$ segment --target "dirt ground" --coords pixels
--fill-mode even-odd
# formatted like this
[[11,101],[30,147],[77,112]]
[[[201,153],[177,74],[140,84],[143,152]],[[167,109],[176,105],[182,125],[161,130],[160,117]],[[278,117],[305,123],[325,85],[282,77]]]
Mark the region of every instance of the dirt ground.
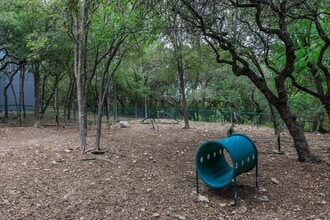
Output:
[[[0,126],[0,219],[77,219],[81,220],[88,219],[330,219],[330,184],[329,180],[330,168],[330,134],[306,133],[312,152],[320,156],[324,162],[320,164],[297,163],[297,156],[288,133],[282,132],[282,147],[284,154],[274,154],[275,142],[272,129],[268,128],[240,125],[235,127],[235,132],[244,133],[255,141],[259,154],[259,188],[255,189],[255,169],[237,177],[238,205],[232,206],[234,189],[232,184],[222,189],[210,189],[199,179],[200,197],[196,194],[195,155],[198,147],[207,140],[225,138],[229,125],[210,123],[191,123],[192,129],[184,130],[182,124],[159,124],[159,131],[152,129],[151,124],[142,124],[138,121],[129,121],[129,127],[123,128],[117,125],[110,128],[104,126],[101,146],[106,154],[98,155],[88,153],[82,154],[79,150],[79,128],[72,126],[63,127],[45,126],[41,128]],[[95,137],[95,128],[90,127],[88,141],[91,147]]]

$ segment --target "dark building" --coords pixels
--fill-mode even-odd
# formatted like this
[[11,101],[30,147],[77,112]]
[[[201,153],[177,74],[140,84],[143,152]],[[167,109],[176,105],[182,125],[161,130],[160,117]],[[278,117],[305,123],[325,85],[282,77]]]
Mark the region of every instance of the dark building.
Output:
[[[20,97],[20,72],[18,72],[14,77],[11,85],[8,89],[7,91],[8,101],[8,110],[13,111],[17,111]],[[34,78],[32,73],[27,72],[23,75],[25,75],[24,84],[24,98],[25,110],[28,111],[33,111],[34,109]],[[9,83],[8,79],[6,75],[2,73],[0,73],[0,112],[4,111],[4,87]]]

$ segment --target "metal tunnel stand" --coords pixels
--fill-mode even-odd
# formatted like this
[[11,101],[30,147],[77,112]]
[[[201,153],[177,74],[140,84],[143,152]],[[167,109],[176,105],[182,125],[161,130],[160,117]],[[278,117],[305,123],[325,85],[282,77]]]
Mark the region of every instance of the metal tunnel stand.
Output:
[[[226,138],[213,141],[207,141],[200,146],[196,154],[196,191],[199,195],[199,178],[201,178],[208,187],[215,188],[223,188],[227,186],[233,181],[234,186],[234,205],[236,206],[238,197],[237,196],[237,184],[236,177],[253,169],[254,167],[256,170],[256,188],[258,188],[258,151],[253,141],[248,136],[241,134],[234,134]],[[231,159],[231,163],[226,160]],[[225,157],[226,152],[229,154]]]

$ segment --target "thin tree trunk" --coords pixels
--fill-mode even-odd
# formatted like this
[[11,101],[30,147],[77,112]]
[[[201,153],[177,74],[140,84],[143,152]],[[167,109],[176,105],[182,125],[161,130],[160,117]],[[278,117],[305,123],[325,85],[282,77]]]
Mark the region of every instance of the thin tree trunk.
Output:
[[138,117],[138,98],[136,94],[135,101],[135,112],[134,112],[136,120]]
[[109,107],[108,101],[108,97],[109,91],[108,93],[109,88],[106,93],[106,96],[104,101],[104,105],[103,107],[105,108],[106,120],[108,124],[110,122]]
[[101,150],[100,145],[101,133],[102,125],[103,109],[106,97],[109,90],[111,79],[113,78],[114,74],[119,66],[121,62],[118,62],[110,75],[107,76],[112,60],[115,54],[113,54],[113,56],[108,58],[107,62],[104,68],[100,81],[100,86],[98,94],[98,106],[97,125],[97,130],[95,144],[94,151],[96,152],[100,152]]
[[8,111],[8,98],[7,91],[9,87],[12,82],[12,79],[8,78],[9,82],[4,86],[3,94],[4,98],[4,118],[8,119],[9,116]]
[[274,147],[277,147],[277,151],[275,152],[280,153],[281,153],[280,136],[281,130],[279,125],[276,120],[276,116],[274,111],[274,107],[268,102],[271,115],[271,118],[273,123],[275,139],[276,141],[275,140],[276,146]]
[[[46,107],[44,106],[48,106],[48,102],[49,104],[50,99],[48,99],[49,101],[47,101],[44,100],[46,99],[45,96],[46,84],[47,78],[47,74],[45,74],[42,79],[42,86],[41,91],[39,97],[39,115],[40,119],[42,119],[44,114],[45,114]],[[51,93],[50,97],[52,95]]]
[[[79,114],[78,119],[79,117],[80,136],[80,149],[83,153],[86,149],[87,145],[87,113],[85,97],[84,88],[81,88],[81,82],[77,84],[78,103],[78,108]],[[78,82],[81,80],[79,79],[76,81]]]
[[145,113],[144,118],[146,118],[148,117],[148,110],[147,99],[147,95],[145,95],[144,98],[144,108],[145,110],[144,115]]
[[[99,151],[101,150],[100,146],[101,132],[102,125],[103,109],[103,105],[102,96],[103,92],[102,91],[99,95],[98,110],[97,118],[96,123],[97,130],[96,135],[94,151]],[[102,90],[101,87],[100,90]]]
[[40,127],[40,107],[39,105],[40,101],[39,86],[40,80],[39,63],[37,62],[35,62],[34,67],[34,75],[33,73],[34,79],[34,105],[35,123],[35,127]]
[[107,88],[104,89],[104,84],[106,72],[107,71],[103,72],[102,76],[100,80],[98,99],[98,104],[96,126],[97,129],[95,142],[94,151],[95,151],[99,152],[101,148],[100,149],[100,144],[101,134],[102,124],[103,110],[104,102],[106,94]]
[[189,117],[187,109],[187,102],[185,94],[185,86],[184,75],[184,71],[183,66],[182,59],[177,61],[178,63],[178,70],[179,74],[180,88],[181,97],[182,107],[184,122],[185,124],[184,129],[188,129],[190,128],[189,121]]
[[75,83],[73,79],[72,79],[70,83],[69,92],[67,96],[67,119],[70,120],[71,118],[71,114],[72,104],[74,101],[73,97],[75,88]]
[[[24,88],[25,74],[25,69],[24,64],[20,73],[20,90],[19,99],[19,103],[20,109],[19,107],[20,117],[22,116],[24,117],[22,118],[26,118],[25,105]],[[23,112],[23,115],[22,114]]]
[[55,88],[54,95],[54,99],[53,108],[55,113],[55,117],[56,125],[59,126],[60,126],[59,119],[59,109],[58,94],[58,88]]
[[74,58],[74,70],[76,79],[77,89],[77,98],[79,115],[80,139],[80,149],[83,153],[86,149],[87,145],[87,116],[86,97],[85,86],[86,88],[85,71],[86,71],[85,66],[86,50],[85,49],[87,29],[86,25],[87,13],[87,4],[86,0],[84,0],[82,6],[80,20],[79,17],[79,11],[74,20],[75,37]]
[[[8,107],[8,97],[7,92],[10,86],[12,86],[12,84],[14,77],[21,67],[18,67],[15,71],[10,74],[7,74],[8,79],[8,83],[4,86],[3,96],[4,94],[4,109],[5,111],[4,118],[8,118],[9,117],[8,110],[9,112]],[[15,96],[15,92],[13,89],[13,95]],[[15,98],[14,96],[15,101],[16,103],[16,96]]]

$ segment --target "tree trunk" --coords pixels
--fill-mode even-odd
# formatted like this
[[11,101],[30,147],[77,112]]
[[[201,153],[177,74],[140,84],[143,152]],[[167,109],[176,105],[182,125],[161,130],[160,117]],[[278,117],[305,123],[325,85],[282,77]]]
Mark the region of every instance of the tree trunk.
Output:
[[56,125],[59,126],[60,126],[59,119],[59,105],[58,98],[59,100],[58,93],[58,88],[55,88],[54,94],[54,98],[53,107],[55,113],[55,117]]
[[77,89],[77,97],[79,116],[80,138],[80,149],[83,153],[86,149],[87,145],[87,114],[86,97],[85,86],[86,88],[85,72],[84,65],[86,56],[85,52],[86,41],[85,36],[86,38],[87,26],[86,22],[87,16],[87,4],[86,0],[84,0],[82,5],[81,12],[81,16],[79,20],[79,11],[74,20],[75,37],[74,54],[74,70],[76,79]]
[[[310,92],[309,93],[307,89],[307,93],[311,95],[312,95],[320,100],[324,107],[328,116],[329,123],[330,121],[330,79],[329,72],[324,71],[322,71],[326,73],[324,74],[326,79],[324,80],[328,83],[324,83],[322,79],[321,75],[318,71],[317,67],[314,65],[311,64],[307,66],[311,69],[311,74],[314,80],[314,82],[318,96],[312,94],[314,93]],[[324,91],[324,84],[327,84],[326,91]],[[296,83],[293,85],[297,85]]]
[[324,102],[324,105],[328,116],[328,120],[330,123],[330,91],[327,100],[328,98],[328,100]]
[[179,83],[181,98],[181,103],[183,114],[184,123],[185,123],[184,129],[190,129],[189,121],[189,117],[187,109],[187,103],[185,91],[185,81],[184,72],[185,74],[183,59],[183,45],[181,37],[182,37],[182,33],[180,32],[177,34],[180,35],[176,38],[174,35],[172,42],[174,44],[176,61],[177,63],[177,69],[179,77]]
[[[42,86],[41,91],[39,97],[39,115],[40,119],[42,119],[44,114],[45,114],[46,109],[51,99],[46,100],[45,96],[47,76],[47,74],[44,74],[43,78],[42,79]],[[52,94],[49,95],[52,96]]]
[[271,119],[273,123],[275,139],[276,141],[276,146],[274,147],[277,147],[277,153],[281,153],[281,152],[280,135],[281,131],[279,123],[277,123],[277,121],[276,116],[274,111],[274,107],[268,102],[269,107],[271,115]]
[[8,91],[7,84],[4,88],[3,92],[4,102],[4,118],[7,119],[8,119],[9,115],[8,114],[8,100],[7,89]]
[[63,118],[65,124],[66,124],[66,120],[70,120],[71,116],[72,99],[74,87],[74,82],[71,78],[70,81],[67,91],[66,96],[66,98],[64,103],[64,107]]
[[107,89],[106,94],[103,107],[104,107],[106,116],[106,121],[109,125],[110,121],[109,106],[108,102],[109,98],[109,87],[108,90]]
[[301,161],[311,161],[313,158],[308,145],[304,134],[304,130],[302,126],[297,120],[297,118],[295,114],[291,113],[289,107],[285,106],[281,106],[277,108],[280,114],[288,129],[290,134],[293,138],[294,146],[298,155],[298,160]]
[[304,130],[301,124],[297,120],[296,115],[292,113],[287,100],[288,100],[287,95],[287,91],[284,85],[284,81],[277,78],[276,84],[279,95],[279,97],[275,97],[270,90],[266,85],[264,80],[254,80],[257,78],[251,77],[252,80],[255,84],[263,93],[269,102],[276,108],[285,124],[286,124],[288,130],[293,139],[295,149],[297,153],[299,161],[306,162],[312,161],[315,157],[311,153],[309,148],[308,143],[305,137]]
[[100,145],[101,134],[102,124],[103,110],[104,102],[106,95],[107,88],[104,89],[104,84],[106,72],[105,70],[102,75],[100,79],[100,82],[98,96],[98,104],[96,126],[97,127],[96,132],[96,137],[95,142],[94,151],[98,152],[101,150]]
[[4,87],[3,93],[4,99],[4,118],[8,119],[9,115],[8,114],[8,98],[7,91],[12,81],[12,79],[11,81],[9,77],[9,80],[8,85],[7,83]]
[[[19,115],[20,113],[19,117],[21,117],[26,118],[25,105],[24,89],[25,73],[25,67],[23,64],[22,69],[20,73],[20,85],[19,89],[20,87],[19,98]],[[23,116],[22,114],[23,112]]]
[[40,80],[39,63],[37,62],[35,62],[34,67],[34,71],[33,75],[34,77],[34,105],[35,123],[35,127],[39,127],[40,125],[40,109],[39,102],[40,104],[39,86]]
[[147,95],[145,95],[144,98],[144,110],[145,110],[144,114],[144,118],[147,118],[148,116],[148,110],[147,99]]
[[[8,97],[7,92],[10,86],[12,86],[13,79],[17,72],[19,71],[20,67],[18,69],[13,72],[9,75],[8,73],[7,75],[8,79],[8,83],[4,86],[3,96],[4,94],[4,112],[5,110],[4,118],[8,118],[9,117],[8,110]],[[15,92],[13,89],[13,95],[15,96]],[[15,97],[15,102],[16,102],[16,98]]]
[[[228,32],[223,32],[218,29],[218,22],[211,22],[209,27],[208,25],[209,16],[199,13],[215,6],[208,3],[202,6],[197,7],[188,1],[182,1],[186,8],[193,15],[185,16],[186,12],[182,10],[182,16],[191,24],[201,30],[202,34],[207,37],[206,40],[210,45],[216,55],[217,62],[221,64],[227,64],[231,66],[234,74],[238,76],[244,75],[248,77],[272,105],[276,108],[287,127],[293,139],[295,148],[297,152],[299,161],[311,161],[315,158],[311,153],[305,136],[303,127],[297,122],[297,118],[291,111],[289,106],[288,97],[287,84],[286,80],[291,77],[295,69],[296,54],[295,45],[288,27],[289,25],[287,10],[289,6],[289,1],[282,1],[277,5],[272,3],[272,7],[268,7],[274,13],[273,22],[278,24],[276,28],[270,27],[264,19],[264,1],[254,1],[250,4],[240,1],[230,1],[233,7],[238,10],[241,8],[247,9],[251,9],[252,17],[248,16],[244,16],[240,17],[240,24],[243,28],[245,22],[251,31],[244,34],[250,34],[261,40],[263,43],[265,54],[264,61],[260,62],[262,57],[254,48],[247,52],[242,53],[242,49],[246,50],[249,48],[244,46],[245,40],[239,43],[241,36],[236,37],[235,32],[240,26],[236,25],[234,29],[234,37],[238,42],[233,41],[228,35]],[[272,51],[268,44],[269,40],[269,36],[279,40],[282,44],[285,58],[282,69],[280,63],[276,62],[274,66],[269,62],[269,58],[274,58],[268,54]],[[261,63],[266,65],[268,69],[276,74],[275,81],[275,88],[269,87],[267,80],[263,75],[263,70],[259,68]],[[230,59],[227,59],[219,53],[226,50],[230,55]],[[252,19],[256,26],[250,26]],[[223,7],[219,3],[219,10]],[[248,11],[244,10],[241,15]],[[258,28],[257,32],[254,28]],[[250,65],[254,65],[253,69]],[[214,3],[217,1],[210,1]]]
[[135,113],[135,119],[139,118],[138,117],[138,97],[136,94],[135,101],[135,110],[134,115]]
[[118,62],[110,75],[109,74],[109,69],[114,57],[115,57],[115,53],[114,53],[109,56],[107,61],[104,67],[100,80],[98,96],[98,106],[97,127],[97,131],[95,144],[94,151],[96,152],[100,152],[100,146],[101,132],[102,126],[103,108],[107,97],[109,92],[111,79],[112,79],[115,73],[121,62]]
[[182,59],[180,59],[177,61],[178,63],[179,81],[180,85],[180,89],[181,97],[182,107],[184,122],[185,124],[184,129],[190,129],[189,121],[189,117],[187,109],[187,102],[185,94],[185,87],[184,74],[184,70],[183,66]]
[[69,91],[67,95],[67,104],[66,102],[67,110],[67,120],[70,120],[71,118],[71,114],[72,104],[74,101],[74,90],[76,90],[75,88],[75,84],[74,79],[71,79],[70,82]]
[[118,106],[117,93],[116,84],[114,87],[114,120],[119,120],[118,115]]
[[287,90],[285,86],[285,79],[283,75],[276,77],[276,86],[278,93],[277,97],[267,85],[266,81],[255,74],[251,69],[247,68],[240,68],[236,66],[233,68],[233,72],[237,75],[244,75],[248,76],[255,85],[263,94],[271,105],[272,105],[276,108],[285,124],[286,124],[288,130],[293,139],[295,149],[298,155],[298,160],[303,162],[307,162],[312,161],[317,158],[311,154],[307,141],[304,134],[304,130],[301,124],[297,120],[296,115],[292,113],[290,107],[289,107]]
[[86,149],[87,145],[87,112],[86,103],[85,99],[86,99],[85,95],[84,88],[80,88],[82,87],[80,80],[81,79],[77,79],[77,84],[78,108],[79,114],[78,118],[79,118],[80,137],[80,149],[83,153]]
[[102,125],[103,109],[103,101],[99,99],[102,99],[102,97],[99,97],[104,93],[100,93],[102,94],[99,94],[98,111],[96,123],[96,128],[97,126],[96,133],[96,137],[95,142],[94,151],[99,151],[101,150],[100,145],[101,133]]

